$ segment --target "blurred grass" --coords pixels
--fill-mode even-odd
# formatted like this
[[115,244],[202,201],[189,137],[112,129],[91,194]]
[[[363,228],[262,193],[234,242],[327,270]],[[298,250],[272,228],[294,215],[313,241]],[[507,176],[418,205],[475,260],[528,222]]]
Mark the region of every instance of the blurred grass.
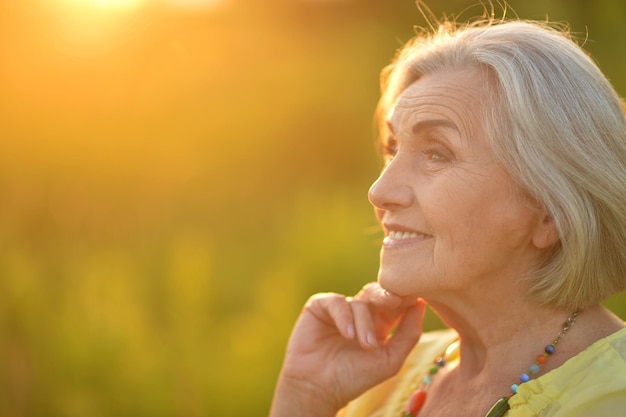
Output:
[[[12,1],[5,4],[0,19],[0,388],[0,416],[161,416],[266,415],[287,336],[303,302],[315,291],[353,293],[376,275],[380,235],[365,193],[380,168],[373,143],[371,118],[378,92],[378,73],[402,42],[411,37],[413,24],[424,24],[411,2],[301,2],[282,0],[224,4],[223,8],[201,13],[175,11],[150,4],[131,13],[106,13],[84,6],[69,10],[53,0]],[[589,34],[586,45],[622,95],[626,93],[626,58],[619,51],[626,39],[624,6],[618,1],[562,1],[512,3],[519,16],[542,19],[546,15],[569,21],[576,32]],[[466,1],[437,2],[436,14],[464,9]],[[626,317],[625,297],[620,294],[606,304],[622,317]],[[434,316],[428,316],[427,328],[440,326]]]

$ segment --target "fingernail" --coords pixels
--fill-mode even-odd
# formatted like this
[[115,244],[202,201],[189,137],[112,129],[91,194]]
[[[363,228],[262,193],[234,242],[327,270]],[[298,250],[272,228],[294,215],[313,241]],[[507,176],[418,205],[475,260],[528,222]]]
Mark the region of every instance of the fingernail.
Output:
[[379,345],[378,344],[376,339],[374,335],[371,332],[367,334],[366,339],[367,343],[371,346],[375,347]]
[[348,326],[346,332],[348,337],[351,339],[354,338],[355,334],[355,330],[353,325],[351,324],[349,325]]

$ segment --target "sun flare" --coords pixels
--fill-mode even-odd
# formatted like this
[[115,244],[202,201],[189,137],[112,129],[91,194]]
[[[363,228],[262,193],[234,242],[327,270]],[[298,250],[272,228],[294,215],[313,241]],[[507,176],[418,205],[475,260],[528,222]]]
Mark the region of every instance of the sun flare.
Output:
[[90,0],[94,5],[101,8],[122,9],[133,9],[141,5],[144,0]]

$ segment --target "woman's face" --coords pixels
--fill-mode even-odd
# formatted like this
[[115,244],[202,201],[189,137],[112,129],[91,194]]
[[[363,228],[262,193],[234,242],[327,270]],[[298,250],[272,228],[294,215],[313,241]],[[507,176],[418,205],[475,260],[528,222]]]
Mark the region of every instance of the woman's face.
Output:
[[390,135],[386,144],[387,163],[380,176],[370,189],[369,196],[385,232],[378,280],[383,288],[399,295],[437,297],[450,291],[483,290],[499,280],[517,278],[538,262],[538,249],[533,244],[533,233],[537,224],[541,223],[540,212],[528,197],[516,187],[507,173],[498,162],[485,137],[481,109],[488,104],[486,90],[489,84],[477,71],[468,71],[440,73],[424,76],[405,90],[397,100],[388,118]]

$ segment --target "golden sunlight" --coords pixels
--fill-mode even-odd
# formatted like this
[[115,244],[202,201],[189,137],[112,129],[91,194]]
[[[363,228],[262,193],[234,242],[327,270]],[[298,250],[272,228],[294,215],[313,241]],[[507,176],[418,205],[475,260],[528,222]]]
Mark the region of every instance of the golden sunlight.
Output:
[[139,6],[144,0],[91,0],[96,6],[101,8],[122,9],[133,9]]
[[64,3],[68,5],[79,6],[91,6],[98,9],[102,10],[121,11],[128,11],[133,10],[137,8],[143,4],[145,0],[60,0]]
[[202,11],[210,9],[223,4],[225,0],[136,0],[54,0],[59,3],[63,3],[67,6],[84,7],[90,7],[98,10],[119,11],[129,11],[134,10],[145,4],[152,3],[163,4],[170,7],[189,10]]
[[224,0],[166,0],[166,4],[173,6],[193,10],[206,10],[213,7],[220,5]]

